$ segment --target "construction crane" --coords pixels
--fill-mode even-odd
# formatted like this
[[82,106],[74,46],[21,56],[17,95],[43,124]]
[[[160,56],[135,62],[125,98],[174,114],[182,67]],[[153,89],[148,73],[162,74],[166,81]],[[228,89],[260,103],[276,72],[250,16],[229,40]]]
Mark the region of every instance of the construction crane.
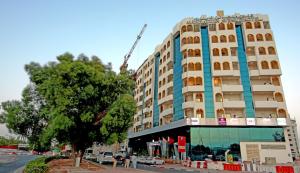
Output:
[[142,35],[144,32],[147,26],[147,24],[144,24],[143,28],[142,29],[138,35],[133,45],[130,50],[124,57],[124,61],[122,65],[120,67],[120,72],[123,72],[127,70],[128,64],[129,63],[127,63],[131,55],[140,39],[141,39]]

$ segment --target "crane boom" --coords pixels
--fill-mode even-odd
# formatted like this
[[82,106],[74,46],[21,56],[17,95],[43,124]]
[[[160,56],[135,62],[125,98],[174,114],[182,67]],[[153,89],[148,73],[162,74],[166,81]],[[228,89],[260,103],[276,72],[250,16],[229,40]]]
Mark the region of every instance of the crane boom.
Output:
[[124,61],[120,68],[120,71],[122,71],[126,70],[128,65],[127,63],[136,46],[141,38],[147,26],[147,24],[144,24],[143,28],[142,29],[139,34],[138,34],[136,39],[130,50],[124,57]]

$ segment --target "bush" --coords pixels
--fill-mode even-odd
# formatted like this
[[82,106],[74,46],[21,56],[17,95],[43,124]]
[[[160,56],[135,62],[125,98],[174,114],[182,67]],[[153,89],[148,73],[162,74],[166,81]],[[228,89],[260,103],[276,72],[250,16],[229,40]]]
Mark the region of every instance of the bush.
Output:
[[46,159],[46,157],[40,157],[36,159],[29,162],[26,166],[24,170],[24,173],[43,173],[47,172],[48,168],[48,166],[45,161]]
[[36,159],[29,162],[26,166],[24,170],[24,173],[43,173],[47,172],[47,171],[49,168],[50,167],[46,164],[49,162],[56,159],[65,159],[69,157],[63,156],[52,156],[50,157],[40,157]]

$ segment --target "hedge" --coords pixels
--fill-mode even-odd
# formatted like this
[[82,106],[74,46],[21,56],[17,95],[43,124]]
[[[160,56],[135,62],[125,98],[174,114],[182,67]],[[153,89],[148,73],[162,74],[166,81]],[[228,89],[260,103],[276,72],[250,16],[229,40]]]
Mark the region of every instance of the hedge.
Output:
[[40,157],[36,159],[29,162],[26,166],[24,170],[24,173],[46,173],[49,168],[50,167],[46,164],[49,162],[56,159],[65,159],[69,157],[61,156],[52,156],[50,157]]

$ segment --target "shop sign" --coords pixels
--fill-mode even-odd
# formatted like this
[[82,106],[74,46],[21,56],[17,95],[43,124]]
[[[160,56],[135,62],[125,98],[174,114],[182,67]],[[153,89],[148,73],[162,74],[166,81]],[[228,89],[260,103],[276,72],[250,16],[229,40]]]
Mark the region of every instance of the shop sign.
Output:
[[294,173],[294,169],[293,166],[276,166],[276,173]]
[[246,124],[249,125],[255,125],[255,118],[246,118]]
[[200,124],[199,119],[200,118],[191,118],[191,125],[199,125]]
[[226,125],[226,118],[218,118],[218,124],[221,125]]
[[184,136],[178,136],[178,152],[182,152],[180,153],[185,152],[186,148],[186,137]]
[[285,118],[277,118],[277,124],[280,125],[287,125],[286,120]]

